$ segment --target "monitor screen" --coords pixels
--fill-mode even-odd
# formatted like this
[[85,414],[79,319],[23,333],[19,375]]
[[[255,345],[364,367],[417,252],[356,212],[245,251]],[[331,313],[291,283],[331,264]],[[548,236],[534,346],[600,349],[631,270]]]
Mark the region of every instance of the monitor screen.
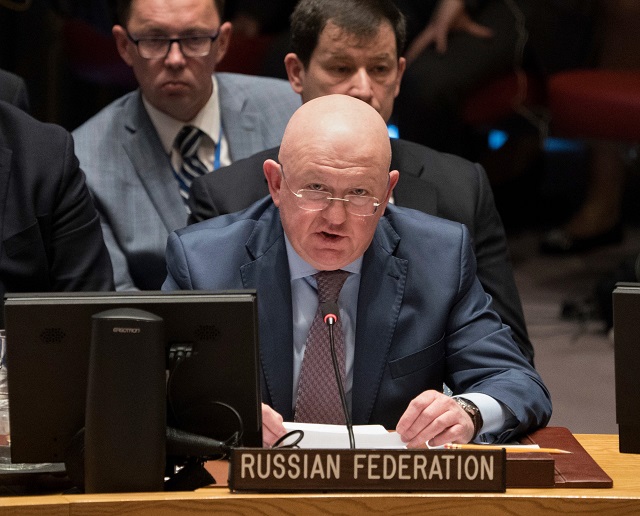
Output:
[[[28,463],[64,462],[66,450],[73,437],[84,425],[86,397],[93,315],[114,308],[136,308],[163,318],[168,377],[167,391],[169,424],[185,431],[222,440],[238,429],[238,415],[242,421],[242,446],[262,446],[258,343],[257,306],[255,291],[225,291],[215,292],[193,291],[158,292],[135,292],[35,294],[5,294],[5,308],[12,461]],[[187,357],[177,368],[171,364],[176,348],[182,348]]]

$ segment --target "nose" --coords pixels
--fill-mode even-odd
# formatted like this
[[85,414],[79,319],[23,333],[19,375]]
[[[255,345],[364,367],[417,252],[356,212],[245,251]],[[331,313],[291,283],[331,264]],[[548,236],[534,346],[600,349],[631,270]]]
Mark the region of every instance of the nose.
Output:
[[370,104],[373,97],[372,79],[365,68],[359,68],[353,76],[351,81],[350,96],[357,98]]
[[332,224],[337,225],[341,224],[347,219],[346,202],[340,199],[333,199],[325,209],[321,212],[323,217]]
[[185,62],[185,57],[178,41],[173,41],[170,45],[169,49],[165,58],[165,64],[172,66],[183,66]]

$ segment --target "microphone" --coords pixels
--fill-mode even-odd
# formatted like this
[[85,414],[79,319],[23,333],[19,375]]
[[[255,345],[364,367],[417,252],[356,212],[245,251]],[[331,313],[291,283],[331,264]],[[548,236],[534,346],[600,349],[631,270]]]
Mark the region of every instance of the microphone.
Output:
[[334,340],[333,327],[338,321],[339,306],[334,302],[323,302],[320,307],[324,322],[328,325],[330,342],[330,348],[333,366],[340,397],[345,419],[345,423],[349,438],[350,448],[355,450],[355,442],[352,423],[347,404],[343,385],[336,354]]

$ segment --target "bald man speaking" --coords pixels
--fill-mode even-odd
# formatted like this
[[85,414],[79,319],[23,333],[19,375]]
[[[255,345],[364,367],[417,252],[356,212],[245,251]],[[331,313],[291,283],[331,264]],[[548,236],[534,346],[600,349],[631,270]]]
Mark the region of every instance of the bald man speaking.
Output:
[[[286,129],[278,157],[263,164],[271,195],[243,211],[208,220],[171,233],[167,248],[168,275],[163,290],[257,289],[263,399],[263,442],[268,446],[285,433],[283,421],[344,424],[324,328],[316,328],[317,308],[337,301],[340,325],[336,329],[336,354],[353,424],[378,424],[397,430],[409,447],[474,441],[504,442],[548,424],[552,403],[542,380],[514,343],[510,332],[490,306],[490,300],[478,280],[471,239],[464,225],[387,203],[400,174],[390,170],[391,150],[386,125],[374,108],[359,100],[345,95],[330,95],[310,100],[295,112]],[[444,382],[453,390],[453,398],[442,393]]]

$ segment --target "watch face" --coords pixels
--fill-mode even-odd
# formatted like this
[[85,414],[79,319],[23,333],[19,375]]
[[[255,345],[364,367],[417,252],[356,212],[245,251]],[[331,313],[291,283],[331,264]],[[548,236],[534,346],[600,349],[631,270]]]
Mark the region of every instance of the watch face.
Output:
[[473,409],[473,407],[465,400],[461,398],[456,398],[456,402],[466,411],[474,410]]
[[455,398],[457,403],[461,406],[470,417],[474,426],[474,438],[477,436],[482,426],[482,421],[479,409],[473,403],[461,398]]

